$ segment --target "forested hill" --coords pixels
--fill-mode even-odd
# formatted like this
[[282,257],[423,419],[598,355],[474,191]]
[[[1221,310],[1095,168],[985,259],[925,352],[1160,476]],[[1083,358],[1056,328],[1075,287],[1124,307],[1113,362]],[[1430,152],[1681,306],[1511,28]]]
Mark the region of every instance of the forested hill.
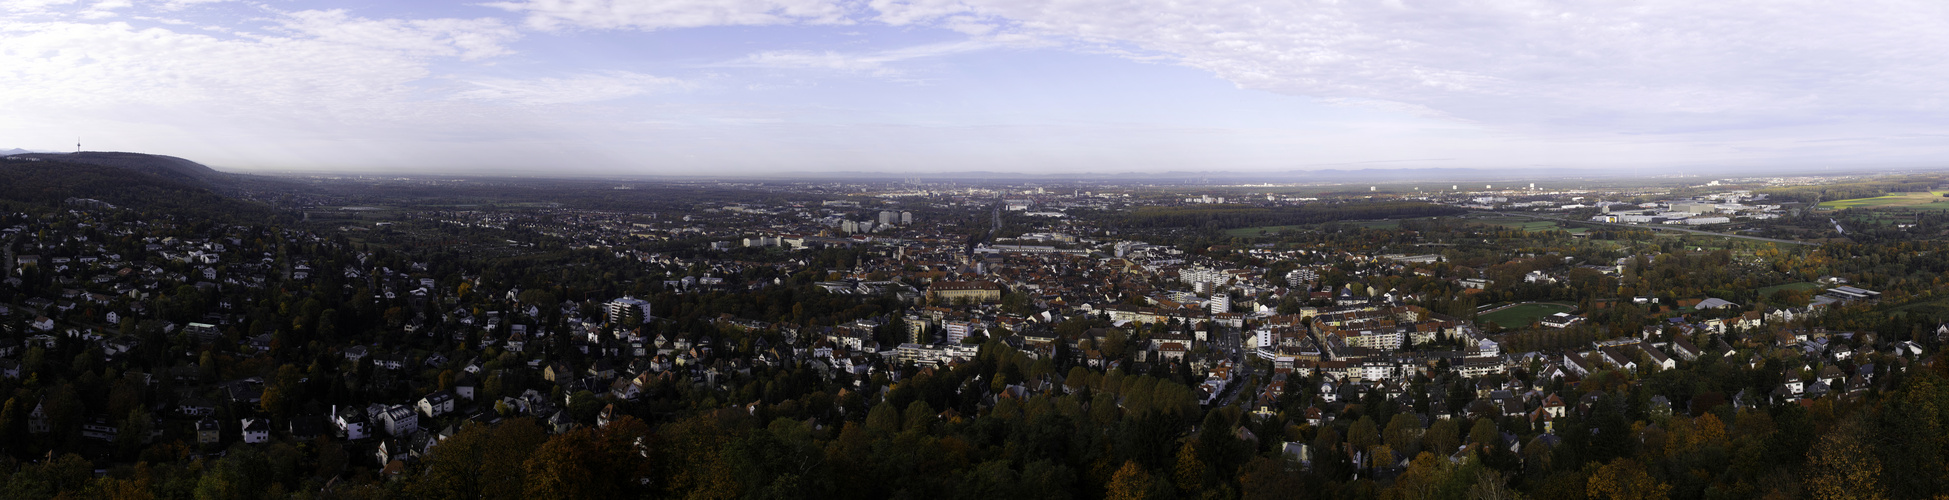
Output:
[[10,155],[11,158],[36,159],[42,161],[115,167],[171,179],[205,185],[226,180],[224,174],[199,163],[178,157],[140,153],[120,152],[79,152],[75,153],[33,153]]
[[[211,189],[212,185],[197,176],[226,176],[194,162],[172,157],[128,154],[129,166],[88,164],[64,161],[76,155],[35,155],[12,155],[0,161],[0,199],[50,206],[66,204],[71,199],[92,199],[123,207],[135,207],[188,217],[236,221],[262,221],[271,211],[263,205],[221,195]],[[142,161],[133,156],[145,156],[162,160]],[[168,159],[183,163],[171,165]]]

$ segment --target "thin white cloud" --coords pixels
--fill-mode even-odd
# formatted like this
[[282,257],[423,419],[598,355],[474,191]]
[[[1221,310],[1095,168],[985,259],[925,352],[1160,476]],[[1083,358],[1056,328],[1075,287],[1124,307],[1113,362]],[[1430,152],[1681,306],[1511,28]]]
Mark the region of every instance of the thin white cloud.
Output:
[[126,9],[134,6],[129,0],[103,0],[90,5],[87,9],[80,12],[77,16],[87,19],[101,19],[118,16],[117,9]]
[[458,93],[455,98],[468,100],[505,101],[528,105],[547,105],[585,103],[613,100],[689,87],[683,80],[628,72],[611,72],[560,78],[517,79],[495,78],[474,79],[466,82],[479,88]]
[[180,10],[199,5],[229,2],[235,0],[167,0],[158,5],[159,8],[166,11],[171,11]]
[[941,57],[996,48],[1005,45],[984,41],[964,41],[921,45],[879,51],[857,52],[786,50],[757,52],[738,59],[718,63],[713,66],[784,69],[803,69],[822,70],[882,77],[898,77],[906,75],[905,70],[895,67],[897,63],[914,60]]
[[290,12],[280,21],[282,28],[322,42],[399,51],[407,54],[429,56],[457,56],[463,59],[475,59],[509,54],[503,43],[520,37],[518,32],[494,18],[405,20],[391,19],[375,20],[355,17],[342,10],[314,11]]
[[822,0],[665,0],[649,2],[630,0],[518,0],[482,4],[526,15],[527,26],[543,30],[554,30],[566,27],[655,30],[661,29],[737,25],[823,24],[842,24],[850,22],[842,5]]

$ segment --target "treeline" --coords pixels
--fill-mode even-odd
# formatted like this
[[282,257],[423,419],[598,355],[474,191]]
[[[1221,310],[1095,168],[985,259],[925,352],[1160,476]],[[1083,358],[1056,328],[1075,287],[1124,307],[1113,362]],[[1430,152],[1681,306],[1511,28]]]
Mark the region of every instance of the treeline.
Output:
[[1208,205],[1177,207],[1147,207],[1136,209],[1125,216],[1123,225],[1135,228],[1158,228],[1181,227],[1215,229],[1262,226],[1313,224],[1333,221],[1448,216],[1466,213],[1461,208],[1418,202],[1350,202],[1346,203],[1329,203],[1274,207],[1257,207],[1238,205]]
[[1926,192],[1943,183],[1945,179],[1935,176],[1902,176],[1882,179],[1832,184],[1783,187],[1762,189],[1757,192],[1770,196],[1771,201],[1786,201],[1808,203],[1861,198],[1872,198],[1900,192]]

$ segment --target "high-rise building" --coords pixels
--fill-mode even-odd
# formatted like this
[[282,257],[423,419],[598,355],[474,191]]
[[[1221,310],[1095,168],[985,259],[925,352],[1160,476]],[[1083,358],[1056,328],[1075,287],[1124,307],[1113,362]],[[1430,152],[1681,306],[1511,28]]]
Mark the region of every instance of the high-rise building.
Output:
[[951,344],[959,344],[966,338],[973,333],[977,325],[971,322],[957,321],[944,322],[944,328],[946,340]]
[[903,226],[911,225],[913,220],[913,216],[911,212],[901,212],[900,217],[900,224]]
[[640,312],[640,318],[646,320],[651,318],[651,304],[646,301],[628,296],[624,296],[606,304],[609,321],[613,323],[621,323],[632,310]]

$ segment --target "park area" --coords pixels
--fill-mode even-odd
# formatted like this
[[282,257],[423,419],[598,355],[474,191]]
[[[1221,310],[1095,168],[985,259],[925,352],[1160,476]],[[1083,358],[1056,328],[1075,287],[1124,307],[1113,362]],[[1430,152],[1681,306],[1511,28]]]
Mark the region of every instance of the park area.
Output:
[[1515,305],[1497,309],[1492,312],[1484,313],[1477,316],[1478,323],[1493,323],[1505,329],[1525,328],[1543,318],[1560,312],[1570,312],[1575,308],[1566,304],[1542,302],[1534,302]]
[[1829,201],[1821,203],[1819,207],[1824,210],[1838,210],[1852,208],[1897,208],[1915,210],[1949,210],[1949,197],[1944,197],[1945,191],[1895,193],[1878,197]]

